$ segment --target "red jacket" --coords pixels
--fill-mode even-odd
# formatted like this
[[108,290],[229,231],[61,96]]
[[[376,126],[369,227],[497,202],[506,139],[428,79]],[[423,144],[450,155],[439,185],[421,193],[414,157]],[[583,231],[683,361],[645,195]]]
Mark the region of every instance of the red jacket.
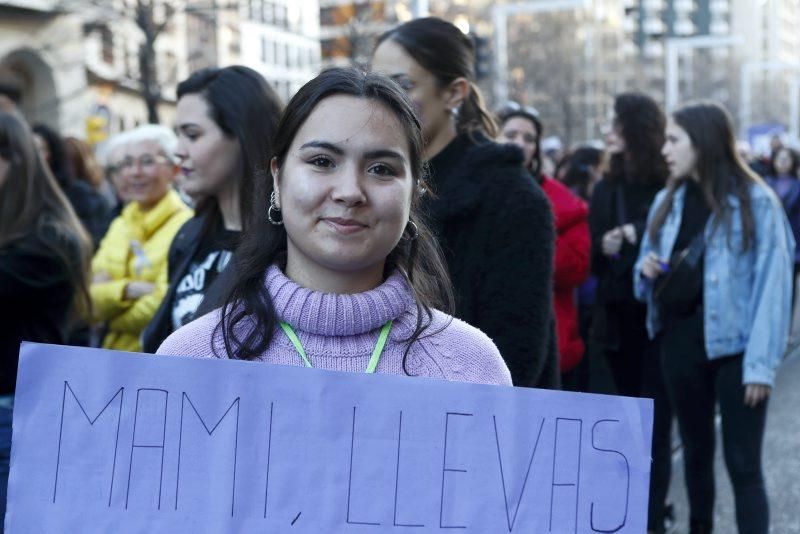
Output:
[[554,273],[554,300],[561,373],[569,371],[581,361],[584,351],[584,344],[580,336],[575,296],[575,289],[588,278],[590,267],[590,252],[591,242],[588,221],[588,206],[563,184],[545,176],[541,185],[552,206],[556,232],[556,243]]

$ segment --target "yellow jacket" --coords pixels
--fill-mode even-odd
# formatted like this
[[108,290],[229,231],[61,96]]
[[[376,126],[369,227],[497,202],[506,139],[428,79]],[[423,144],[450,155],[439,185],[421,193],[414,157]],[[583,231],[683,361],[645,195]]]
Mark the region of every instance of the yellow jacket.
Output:
[[[142,212],[137,202],[130,203],[112,223],[92,261],[93,274],[105,273],[110,277],[109,281],[92,283],[90,291],[93,305],[93,321],[107,323],[108,330],[102,344],[106,348],[129,351],[141,351],[140,334],[151,319],[164,297],[168,286],[167,271],[167,257],[171,242],[180,228],[194,213],[183,203],[178,194],[171,190],[152,210]],[[150,294],[134,300],[129,300],[124,297],[127,284],[134,281],[143,281],[155,284],[155,290]]]

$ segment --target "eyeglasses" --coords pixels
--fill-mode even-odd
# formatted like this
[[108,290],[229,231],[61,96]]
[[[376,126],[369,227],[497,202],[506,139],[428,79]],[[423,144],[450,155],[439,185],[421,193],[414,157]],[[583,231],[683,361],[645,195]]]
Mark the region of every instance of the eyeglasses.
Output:
[[107,169],[114,173],[122,171],[128,171],[138,167],[145,171],[151,170],[157,165],[170,162],[169,158],[162,154],[158,154],[154,155],[150,154],[143,154],[137,158],[127,157],[122,160],[119,164],[107,167]]
[[540,120],[540,115],[537,109],[531,106],[524,106],[514,101],[508,101],[498,110],[497,115],[502,118],[514,114],[522,114],[530,116],[537,120]]

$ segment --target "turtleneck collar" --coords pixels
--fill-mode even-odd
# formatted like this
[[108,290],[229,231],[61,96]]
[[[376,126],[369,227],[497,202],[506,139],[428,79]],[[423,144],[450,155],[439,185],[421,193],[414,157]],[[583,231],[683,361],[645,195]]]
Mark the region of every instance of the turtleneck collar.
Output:
[[379,328],[390,320],[396,319],[414,303],[413,293],[407,281],[398,271],[394,271],[381,285],[369,291],[355,294],[343,294],[325,293],[302,287],[286,276],[278,266],[273,264],[266,271],[266,286],[273,300],[273,304],[279,319],[286,322],[296,329],[312,334],[326,336],[345,336],[363,334]]

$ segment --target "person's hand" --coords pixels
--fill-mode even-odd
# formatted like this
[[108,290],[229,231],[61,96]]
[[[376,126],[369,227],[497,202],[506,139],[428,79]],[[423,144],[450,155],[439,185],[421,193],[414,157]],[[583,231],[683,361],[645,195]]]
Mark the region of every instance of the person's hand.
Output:
[[654,280],[664,273],[665,270],[659,257],[651,251],[645,258],[642,264],[642,275],[649,280]]
[[95,273],[94,272],[92,279],[92,283],[102,283],[106,282],[111,281],[111,276],[105,271],[100,271]]
[[638,236],[637,237],[636,229],[634,225],[629,223],[621,227],[622,233],[624,238],[632,245],[636,245]]
[[771,388],[769,385],[761,384],[746,384],[745,387],[744,404],[749,407],[754,408],[771,394]]
[[125,299],[130,300],[134,300],[147,295],[153,292],[155,287],[153,283],[141,281],[134,281],[127,284],[125,290]]
[[624,236],[621,228],[617,227],[605,233],[602,239],[602,251],[605,256],[612,256],[617,254],[620,252],[622,245]]

